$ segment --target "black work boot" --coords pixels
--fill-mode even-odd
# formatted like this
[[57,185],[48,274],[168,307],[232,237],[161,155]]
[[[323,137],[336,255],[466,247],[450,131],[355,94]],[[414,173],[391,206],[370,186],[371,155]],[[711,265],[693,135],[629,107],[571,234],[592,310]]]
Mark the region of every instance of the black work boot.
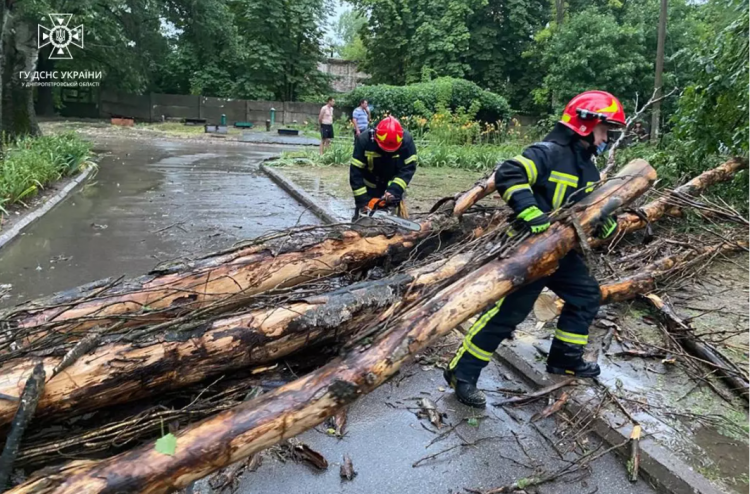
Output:
[[592,378],[600,375],[600,368],[596,362],[588,362],[583,359],[585,345],[572,344],[564,342],[554,337],[548,356],[546,369],[548,373],[587,378]]
[[462,380],[458,380],[453,372],[446,368],[443,374],[445,379],[449,386],[455,390],[455,394],[458,401],[466,405],[476,408],[485,408],[486,404],[486,399],[484,393],[478,389],[475,384]]

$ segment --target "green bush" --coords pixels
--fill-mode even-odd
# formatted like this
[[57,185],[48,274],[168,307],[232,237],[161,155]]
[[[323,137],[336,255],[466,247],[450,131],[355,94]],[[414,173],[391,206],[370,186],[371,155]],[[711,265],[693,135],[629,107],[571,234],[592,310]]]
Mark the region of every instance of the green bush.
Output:
[[0,163],[0,210],[6,205],[13,204],[35,195],[39,190],[63,177],[71,175],[82,169],[90,154],[90,144],[73,134],[67,134],[37,137],[24,137],[12,143],[7,142],[3,145],[5,150]]
[[[495,167],[498,162],[519,154],[528,143],[516,141],[498,145],[481,145],[467,146],[428,142],[418,148],[418,167],[442,167],[474,170],[480,172],[489,170]],[[351,161],[352,149],[352,143],[334,142],[321,157],[316,149],[282,153],[281,159],[277,160],[275,164],[282,165],[296,163],[301,163],[317,166],[348,165]]]
[[468,110],[474,103],[478,104],[477,118],[485,122],[492,122],[509,119],[510,109],[508,102],[501,96],[482,89],[474,83],[460,79],[444,77],[432,81],[403,86],[379,85],[361,86],[344,96],[342,103],[349,106],[357,106],[364,97],[373,107],[373,119],[380,119],[386,112],[398,117],[417,115],[428,118],[442,106],[456,112],[460,108]]

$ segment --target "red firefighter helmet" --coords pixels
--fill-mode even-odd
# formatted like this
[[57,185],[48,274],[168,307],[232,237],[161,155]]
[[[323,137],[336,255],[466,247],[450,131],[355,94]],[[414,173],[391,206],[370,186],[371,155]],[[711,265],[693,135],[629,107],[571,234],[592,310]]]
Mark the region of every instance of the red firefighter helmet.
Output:
[[386,152],[395,152],[401,147],[404,131],[399,121],[390,115],[379,122],[375,131],[375,139],[379,147]]
[[626,126],[624,109],[618,99],[608,92],[596,90],[584,92],[574,97],[566,106],[560,121],[564,125],[568,127],[581,136],[586,136],[590,134],[598,123],[603,122],[618,126]]

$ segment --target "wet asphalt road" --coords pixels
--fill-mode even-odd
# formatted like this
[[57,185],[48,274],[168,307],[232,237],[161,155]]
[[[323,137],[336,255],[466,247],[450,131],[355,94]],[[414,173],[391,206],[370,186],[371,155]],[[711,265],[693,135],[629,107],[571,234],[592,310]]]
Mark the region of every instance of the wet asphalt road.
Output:
[[[330,466],[324,471],[316,470],[306,464],[281,461],[270,452],[265,452],[263,463],[255,473],[246,473],[239,478],[237,494],[331,494],[335,493],[358,494],[466,494],[464,488],[485,489],[507,485],[536,474],[554,472],[567,465],[547,440],[560,441],[554,431],[559,424],[554,416],[531,424],[530,418],[547,404],[544,400],[507,411],[490,406],[484,410],[476,410],[457,403],[452,390],[446,388],[440,369],[411,364],[404,367],[398,376],[352,404],[348,416],[346,432],[342,439],[328,435],[325,423],[297,437],[326,458]],[[631,485],[623,461],[611,453],[593,462],[590,475],[573,474],[560,481],[545,484],[526,492],[542,494],[651,494],[656,492],[643,480]],[[481,388],[495,391],[498,387],[529,390],[511,371],[498,362],[492,362],[479,379]],[[445,415],[445,424],[438,433],[428,420],[417,418],[418,398],[429,397]],[[349,456],[358,475],[351,481],[342,481],[339,472],[344,453]],[[461,421],[473,417],[478,418],[475,427],[464,421],[450,434],[430,445],[440,434]],[[212,494],[207,480],[201,480],[192,489],[192,494]],[[597,440],[584,434],[581,439],[591,451],[598,447]],[[503,394],[488,393],[489,404],[507,396]],[[419,459],[445,451],[413,468]],[[460,340],[454,337],[447,350],[450,354]],[[558,442],[558,449],[565,452],[570,442]],[[568,454],[564,457],[570,461],[576,460],[576,454]],[[460,446],[471,442],[477,446]],[[435,346],[446,345],[444,340]]]
[[264,159],[280,152],[281,148],[250,145],[209,144],[171,140],[147,140],[110,139],[97,142],[95,149],[103,153],[96,176],[26,230],[24,234],[0,250],[0,283],[12,284],[10,296],[0,302],[0,306],[7,306],[110,276],[131,276],[145,273],[159,262],[225,247],[244,239],[253,238],[273,229],[283,229],[298,224],[318,224],[318,220],[260,172],[259,163]]

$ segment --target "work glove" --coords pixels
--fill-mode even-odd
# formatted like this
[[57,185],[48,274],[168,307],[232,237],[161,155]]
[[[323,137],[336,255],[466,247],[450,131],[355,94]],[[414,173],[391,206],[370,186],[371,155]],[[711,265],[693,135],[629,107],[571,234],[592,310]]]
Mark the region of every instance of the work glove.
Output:
[[540,234],[547,230],[550,226],[550,222],[549,217],[536,206],[530,206],[517,214],[517,218],[521,221],[526,230],[533,234]]
[[598,226],[595,234],[597,238],[602,239],[606,239],[610,237],[616,232],[618,227],[618,223],[616,218],[612,216],[608,216],[601,225]]
[[398,205],[398,204],[401,200],[401,198],[395,195],[390,192],[385,192],[385,193],[382,198],[385,201],[386,207],[392,207]]

